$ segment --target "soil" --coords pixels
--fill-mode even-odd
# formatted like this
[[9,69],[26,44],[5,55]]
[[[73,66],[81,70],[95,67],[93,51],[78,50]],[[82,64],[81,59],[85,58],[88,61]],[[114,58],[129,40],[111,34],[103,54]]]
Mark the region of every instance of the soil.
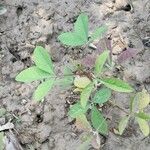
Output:
[[[77,17],[81,12],[85,12],[89,16],[90,28],[92,32],[94,28],[104,24],[108,25],[108,30],[107,37],[111,38],[113,49],[113,57],[115,61],[118,55],[126,48],[134,48],[138,53],[135,57],[120,64],[118,64],[119,67],[114,70],[114,74],[129,82],[138,92],[144,86],[150,94],[150,20],[150,0],[62,0],[1,0],[0,3],[5,5],[7,8],[7,13],[0,16],[0,101],[0,108],[4,108],[8,111],[2,116],[0,116],[0,125],[6,124],[9,121],[13,122],[15,126],[13,133],[17,138],[21,146],[25,150],[76,150],[80,142],[81,133],[77,131],[72,121],[67,115],[67,101],[72,95],[70,91],[61,91],[61,89],[57,87],[52,90],[46,97],[44,102],[39,104],[32,101],[32,95],[39,82],[24,84],[16,82],[14,78],[21,70],[28,67],[33,63],[31,59],[32,53],[35,45],[41,45],[47,48],[52,57],[52,58],[57,70],[61,70],[66,63],[72,58],[81,58],[93,52],[89,48],[85,49],[81,48],[70,48],[62,46],[57,39],[58,35],[62,32],[71,30]],[[102,150],[150,150],[150,138],[148,137],[144,138],[137,125],[135,122],[131,122],[128,128],[123,136],[118,136],[111,132],[101,147]],[[127,94],[113,93],[116,102],[127,110],[129,109],[129,97]],[[118,121],[124,114],[116,108],[112,108],[110,117],[112,121],[110,124],[110,129],[116,127]],[[12,147],[6,149],[19,150],[19,148]]]

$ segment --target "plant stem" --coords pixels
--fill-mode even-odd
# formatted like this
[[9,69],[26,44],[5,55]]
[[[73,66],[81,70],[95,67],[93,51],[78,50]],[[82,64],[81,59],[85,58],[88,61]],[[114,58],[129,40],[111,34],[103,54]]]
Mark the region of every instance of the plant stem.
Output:
[[50,78],[59,78],[66,77],[69,76],[67,77],[72,76],[76,76],[73,74],[69,74],[67,75],[58,75],[50,76]]

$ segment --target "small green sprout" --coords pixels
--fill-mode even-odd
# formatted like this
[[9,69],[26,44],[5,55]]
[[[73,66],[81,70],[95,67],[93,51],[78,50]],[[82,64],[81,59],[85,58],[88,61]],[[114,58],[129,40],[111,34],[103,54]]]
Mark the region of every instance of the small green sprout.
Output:
[[[105,76],[104,72],[106,69],[110,69],[110,64],[113,64],[110,61],[110,52],[106,49],[97,57],[93,68],[89,71],[81,67],[76,69],[65,68],[62,76],[57,75],[54,69],[51,58],[46,50],[42,46],[37,46],[34,51],[33,56],[33,60],[35,64],[31,67],[26,69],[19,73],[16,77],[16,81],[25,82],[25,83],[40,80],[41,84],[38,86],[33,95],[33,100],[41,101],[55,85],[59,85],[62,87],[66,87],[74,84],[75,89],[74,92],[77,91],[80,93],[80,97],[78,101],[70,107],[68,114],[71,118],[76,119],[76,125],[91,134],[91,130],[94,135],[90,135],[87,141],[81,146],[88,146],[88,143],[92,140],[95,135],[101,134],[107,136],[109,131],[107,122],[107,118],[102,115],[102,107],[111,99],[112,91],[128,93],[134,92],[134,90],[129,84],[122,80],[117,78]],[[64,45],[73,46],[81,46],[88,43],[88,44],[98,38],[101,38],[108,28],[104,26],[96,29],[89,37],[88,22],[88,16],[82,13],[77,19],[74,26],[74,31],[70,32],[62,33],[58,38]],[[141,92],[137,93],[135,97],[131,101],[130,109],[130,113],[123,117],[119,124],[118,130],[115,132],[121,135],[124,131],[127,126],[131,116],[134,116],[137,121],[139,125],[141,130],[145,136],[149,136],[149,127],[147,121],[150,120],[150,115],[144,112],[144,108],[149,104],[150,100],[149,94],[144,90]],[[138,107],[138,111],[134,110]],[[86,117],[90,115],[90,118]],[[95,137],[98,138],[98,136]]]
[[55,85],[59,83],[57,82],[63,82],[61,83],[69,85],[71,81],[72,83],[73,81],[73,77],[68,76],[64,77],[64,80],[61,80],[55,73],[52,62],[51,58],[48,53],[43,47],[39,46],[37,46],[34,51],[33,56],[33,60],[35,64],[31,67],[26,69],[19,73],[16,77],[16,81],[18,81],[28,83],[33,81],[40,80],[41,82],[42,83],[38,86],[33,95],[33,99],[37,101],[41,101],[48,93],[54,86]]
[[[103,72],[104,68],[106,68],[107,61],[109,56],[109,51],[105,50],[102,54],[97,57],[96,62],[93,68],[94,68],[94,71],[92,73],[92,78],[87,80],[88,77],[87,76],[83,78],[84,77],[79,78],[76,79],[75,86],[77,86],[77,88],[80,88],[85,86],[85,83],[89,83],[87,85],[83,90],[82,88],[80,96],[80,101],[75,104],[71,107],[70,108],[69,115],[73,118],[79,119],[81,115],[82,116],[85,115],[86,117],[87,111],[90,111],[91,113],[91,121],[92,125],[95,129],[95,130],[104,135],[108,135],[108,126],[106,120],[107,119],[103,117],[102,113],[98,111],[97,105],[99,105],[99,106],[106,103],[111,97],[111,90],[119,92],[122,92],[129,93],[134,91],[132,87],[127,83],[119,79],[110,77],[104,77]],[[100,88],[99,86],[100,84]]]
[[107,31],[107,27],[105,26],[100,27],[95,30],[91,35],[89,35],[88,22],[88,16],[83,13],[81,14],[80,14],[75,23],[73,32],[67,32],[63,33],[58,37],[59,41],[65,45],[70,46],[81,46],[85,44],[90,43],[96,39],[98,38],[102,38],[104,33]]
[[139,92],[135,94],[135,96],[131,99],[130,106],[130,110],[129,114],[122,118],[120,122],[119,121],[118,131],[116,130],[117,133],[121,135],[122,135],[124,131],[128,124],[129,119],[134,117],[137,122],[138,123],[141,130],[144,136],[148,136],[150,132],[149,125],[148,126],[148,121],[150,121],[150,114],[148,114],[143,110],[149,105],[150,101],[150,96],[146,90],[144,89],[143,88],[142,92]]

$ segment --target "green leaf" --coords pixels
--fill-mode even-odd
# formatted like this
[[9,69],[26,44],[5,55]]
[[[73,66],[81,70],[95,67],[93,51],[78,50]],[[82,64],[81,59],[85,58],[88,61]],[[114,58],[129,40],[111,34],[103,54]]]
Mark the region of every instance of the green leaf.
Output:
[[143,112],[138,112],[140,113],[136,113],[136,116],[140,118],[148,121],[149,119],[150,121],[150,114],[147,114]]
[[93,99],[93,102],[96,103],[101,104],[107,102],[111,96],[111,90],[107,88],[103,88],[98,91],[96,93]]
[[40,80],[44,78],[49,78],[50,76],[50,74],[42,70],[35,66],[28,68],[19,73],[16,77],[15,80],[18,81],[27,83],[30,82],[37,80]]
[[73,32],[69,32],[63,33],[60,35],[59,35],[58,39],[64,44],[70,46],[81,46],[86,43],[88,42],[88,19],[87,15],[82,14],[77,18],[77,22],[76,20],[74,30]]
[[91,41],[96,40],[94,39],[101,38],[99,39],[103,38],[104,33],[107,31],[107,26],[103,26],[98,28],[92,33],[90,40]]
[[135,99],[132,95],[132,97],[130,97],[130,106],[129,106],[131,114],[134,110],[135,104]]
[[87,85],[91,83],[91,81],[88,77],[82,76],[84,77],[76,76],[74,80],[74,85],[78,88],[84,89]]
[[4,150],[4,141],[3,143],[4,137],[4,133],[2,132],[0,132],[0,150]]
[[83,41],[87,42],[88,40],[88,16],[83,13],[78,16],[80,17],[78,17],[76,22],[75,23],[75,28],[74,26],[75,32],[76,33],[77,33]]
[[87,41],[83,41],[80,36],[81,35],[76,34],[78,33],[72,32],[65,32],[67,33],[62,33],[58,38],[60,41],[61,42],[65,45],[72,46],[80,46],[84,45]]
[[74,104],[74,105],[70,107],[70,109],[68,113],[69,116],[73,118],[77,118],[79,115],[83,114],[87,111],[88,107],[85,108],[85,109],[79,104],[81,103],[78,103]]
[[42,70],[51,74],[54,74],[54,71],[52,61],[49,54],[48,53],[44,48],[40,46],[36,46],[36,47],[33,54],[33,59],[38,68],[40,68]]
[[0,15],[2,15],[6,13],[7,11],[6,7],[0,4]]
[[126,117],[123,117],[119,123],[119,128],[118,126],[119,132],[119,134],[122,135],[125,129],[126,128],[130,117],[128,116],[124,116]]
[[91,131],[92,130],[91,126],[86,117],[85,114],[81,114],[77,116],[76,119],[76,127],[79,129],[81,129],[85,131]]
[[149,128],[148,122],[143,119],[142,119],[138,117],[136,119],[142,132],[144,135],[144,136],[148,136],[150,131]]
[[100,133],[106,135],[108,134],[108,127],[107,123],[105,119],[102,115],[97,109],[96,107],[93,107],[91,117],[91,121],[94,128]]
[[136,112],[140,110],[141,111],[143,111],[144,108],[148,106],[150,101],[150,97],[148,93],[144,88],[142,91],[142,92],[135,93],[137,94],[135,96],[131,98],[130,105],[130,111],[132,112]]
[[107,50],[105,51],[100,55],[97,57],[95,65],[95,72],[98,76],[99,72],[100,74],[106,61],[109,56],[109,51]]
[[144,89],[143,88],[142,92],[140,92],[138,93],[139,105],[139,109],[142,110],[149,105],[150,101],[150,96],[148,92]]
[[132,87],[127,83],[119,79],[115,78],[104,78],[106,79],[101,79],[103,80],[99,81],[107,87],[115,91],[129,93],[129,92],[133,92],[134,91]]
[[49,79],[41,83],[37,88],[34,93],[33,98],[34,100],[39,101],[43,99],[52,88],[54,84],[55,80],[56,79],[51,78],[53,79]]
[[84,89],[83,90],[80,96],[80,102],[82,107],[85,108],[86,108],[87,103],[88,101],[93,88],[94,88],[94,84],[92,83],[91,83]]

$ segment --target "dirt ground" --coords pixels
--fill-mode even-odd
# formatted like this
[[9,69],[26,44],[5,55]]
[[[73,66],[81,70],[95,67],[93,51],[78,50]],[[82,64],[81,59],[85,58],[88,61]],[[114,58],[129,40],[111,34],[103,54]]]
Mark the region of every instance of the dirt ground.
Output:
[[[24,150],[78,150],[77,148],[80,142],[81,133],[77,131],[74,124],[70,124],[71,120],[67,115],[67,101],[73,94],[69,91],[62,91],[57,87],[47,95],[44,102],[39,105],[32,101],[32,95],[34,90],[39,83],[37,82],[27,84],[17,83],[14,79],[18,72],[31,65],[32,64],[31,57],[35,45],[41,45],[45,46],[51,55],[56,66],[56,69],[62,69],[64,65],[68,62],[70,58],[80,58],[93,52],[89,49],[77,48],[66,48],[60,44],[57,38],[60,33],[64,31],[70,31],[77,17],[81,12],[85,12],[89,16],[90,22],[90,28],[91,32],[95,27],[105,24],[109,26],[107,37],[111,37],[113,48],[114,59],[126,48],[134,48],[138,53],[135,57],[119,65],[119,69],[114,69],[114,74],[129,82],[138,92],[144,85],[150,94],[150,9],[150,0],[90,0],[1,0],[0,4],[4,4],[7,8],[7,13],[0,16],[0,100],[0,108],[5,108],[7,111],[4,116],[0,117],[0,125],[6,124],[10,120],[16,127],[12,130]],[[150,150],[150,138],[148,137],[144,138],[137,125],[135,122],[131,122],[129,127],[123,136],[118,136],[111,132],[104,142],[102,143],[101,150]],[[114,98],[117,103],[128,110],[129,108],[129,95],[114,93]],[[116,123],[124,114],[116,108],[112,108],[110,117],[112,121],[110,128],[116,127]],[[12,147],[7,150],[21,150],[12,146]],[[9,130],[6,134],[9,134]]]

